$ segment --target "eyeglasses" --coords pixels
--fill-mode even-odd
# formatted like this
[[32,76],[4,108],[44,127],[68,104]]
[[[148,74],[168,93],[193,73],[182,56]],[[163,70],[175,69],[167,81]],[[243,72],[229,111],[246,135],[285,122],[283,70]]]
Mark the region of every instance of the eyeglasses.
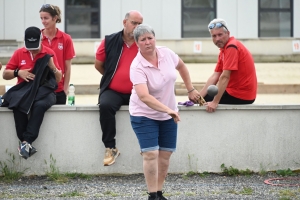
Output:
[[134,24],[134,26],[142,24],[142,23],[134,21],[130,21],[133,26]]
[[50,4],[44,4],[41,6],[41,10],[43,8],[52,8],[54,11],[54,7]]
[[209,24],[208,28],[210,29],[219,28],[223,27],[228,31],[227,27],[223,24],[220,22],[216,22],[218,23],[213,23]]

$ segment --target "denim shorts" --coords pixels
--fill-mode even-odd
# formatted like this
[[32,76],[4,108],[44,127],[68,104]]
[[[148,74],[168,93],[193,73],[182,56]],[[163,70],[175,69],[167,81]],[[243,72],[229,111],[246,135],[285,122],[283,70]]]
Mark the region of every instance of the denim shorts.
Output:
[[174,152],[176,150],[177,134],[177,125],[172,118],[168,120],[162,120],[164,121],[150,119],[146,117],[138,116],[130,116],[131,124],[134,131],[137,137],[140,146],[141,152],[146,152],[150,151],[159,150]]

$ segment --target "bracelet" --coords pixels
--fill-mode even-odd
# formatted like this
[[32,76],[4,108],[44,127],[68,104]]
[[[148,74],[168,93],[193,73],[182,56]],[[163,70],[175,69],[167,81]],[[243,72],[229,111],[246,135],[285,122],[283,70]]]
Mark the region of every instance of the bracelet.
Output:
[[54,75],[56,73],[58,73],[56,72],[58,71],[56,67],[55,70],[53,70]]
[[195,90],[195,88],[192,89],[186,93],[189,93]]
[[18,77],[19,68],[18,68],[14,70],[14,77]]

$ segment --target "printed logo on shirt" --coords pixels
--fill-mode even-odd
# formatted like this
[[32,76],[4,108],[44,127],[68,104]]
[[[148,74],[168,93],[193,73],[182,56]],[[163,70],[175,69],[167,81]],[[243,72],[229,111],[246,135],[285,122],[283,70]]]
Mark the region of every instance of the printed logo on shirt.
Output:
[[58,49],[62,50],[63,48],[63,43],[58,43]]
[[26,61],[24,60],[22,60],[21,63],[21,65],[26,65]]

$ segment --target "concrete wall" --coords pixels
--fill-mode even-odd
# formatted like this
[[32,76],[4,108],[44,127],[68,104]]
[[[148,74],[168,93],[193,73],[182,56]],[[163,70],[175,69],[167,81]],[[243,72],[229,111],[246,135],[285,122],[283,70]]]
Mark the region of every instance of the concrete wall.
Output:
[[[220,105],[216,113],[206,113],[203,107],[180,107],[181,122],[179,122],[177,150],[172,156],[169,173],[181,173],[193,171],[221,172],[220,167],[223,163],[227,166],[232,166],[239,169],[249,169],[255,171],[285,169],[289,168],[293,170],[300,169],[300,159],[299,155],[300,137],[299,131],[300,127],[300,105],[261,105],[233,106]],[[16,161],[18,169],[26,169],[26,175],[43,175],[49,170],[50,154],[56,161],[56,166],[62,172],[74,172],[90,174],[97,174],[120,173],[125,174],[142,173],[142,158],[139,153],[139,145],[130,124],[128,110],[128,106],[124,106],[117,113],[117,146],[122,153],[115,164],[106,168],[102,164],[104,153],[104,147],[101,141],[101,131],[99,123],[98,106],[78,106],[74,107],[64,106],[54,106],[46,113],[38,139],[32,144],[39,150],[36,154],[27,160],[19,158],[17,151],[18,141],[15,131],[12,112],[6,108],[0,108],[0,132],[1,136],[0,145],[0,162],[10,158],[6,152],[12,153],[17,157]]]
[[[23,41],[24,37],[24,32],[27,27],[31,26],[35,26],[41,28],[43,28],[40,18],[39,11],[42,5],[47,3],[59,6],[63,13],[65,9],[65,5],[64,1],[58,0],[21,0],[23,1],[15,0],[0,0],[0,15],[2,15],[0,19],[0,40],[12,40]],[[64,30],[65,24],[65,18],[62,14],[62,22],[56,25],[59,29]]]
[[[290,38],[266,38],[262,39],[241,39],[242,43],[249,49],[252,54],[254,58],[255,62],[300,62],[300,51],[296,52],[293,51],[293,41],[296,39]],[[161,40],[157,39],[157,45],[162,46],[166,46],[171,49],[181,57],[185,62],[190,63],[195,63],[200,62],[204,63],[217,61],[217,57],[219,53],[219,49],[215,46],[210,38],[203,38],[199,39],[195,38],[195,39],[166,40]],[[99,39],[73,39],[76,54],[76,58],[72,59],[72,63],[77,64],[87,63],[94,64],[96,50],[101,40]],[[8,50],[3,53],[2,54],[0,50],[0,60],[2,64],[6,64],[12,55],[14,50]],[[195,52],[194,48],[196,43],[201,42],[201,52]],[[18,42],[18,46],[20,47],[24,45],[23,42]]]
[[[102,38],[107,34],[113,33],[122,29],[122,21],[127,11],[135,9],[141,11],[144,17],[144,22],[152,26],[156,32],[157,39],[181,39],[181,0],[153,0],[149,1],[139,0],[102,0],[100,3],[100,14],[101,24],[100,33]],[[23,34],[25,29],[29,26],[35,26],[42,27],[38,12],[42,4],[49,3],[59,6],[62,11],[62,23],[58,24],[58,28],[65,31],[65,1],[61,0],[1,0],[0,3],[0,40],[23,40]],[[258,38],[258,0],[217,0],[217,17],[223,18],[228,22],[228,26],[232,34],[238,38]],[[300,18],[300,0],[293,0],[294,4],[294,14],[293,18],[294,22],[294,38],[300,38],[300,27],[298,26]],[[16,18],[16,13],[18,14]]]
[[[300,52],[293,52],[293,38],[268,38],[263,39],[241,39],[244,45],[249,49],[253,56],[256,62],[300,62]],[[196,38],[194,39],[166,40],[161,40],[157,39],[157,45],[166,46],[171,49],[175,52],[186,62],[217,62],[217,56],[219,53],[219,49],[215,46],[210,38]],[[76,53],[76,57],[73,62],[86,63],[94,63],[95,53],[95,47],[99,40],[85,39],[87,40],[74,40],[74,44]],[[195,42],[201,42],[201,52],[194,52]]]
[[165,1],[157,0],[146,1],[126,0],[120,0],[118,1],[101,1],[101,35],[102,39],[105,35],[121,30],[122,30],[123,26],[122,21],[129,10],[136,10],[140,11],[143,15],[144,19],[144,23],[151,25],[154,29],[156,33],[156,38],[173,39],[177,39],[181,38],[181,0],[163,0]]

